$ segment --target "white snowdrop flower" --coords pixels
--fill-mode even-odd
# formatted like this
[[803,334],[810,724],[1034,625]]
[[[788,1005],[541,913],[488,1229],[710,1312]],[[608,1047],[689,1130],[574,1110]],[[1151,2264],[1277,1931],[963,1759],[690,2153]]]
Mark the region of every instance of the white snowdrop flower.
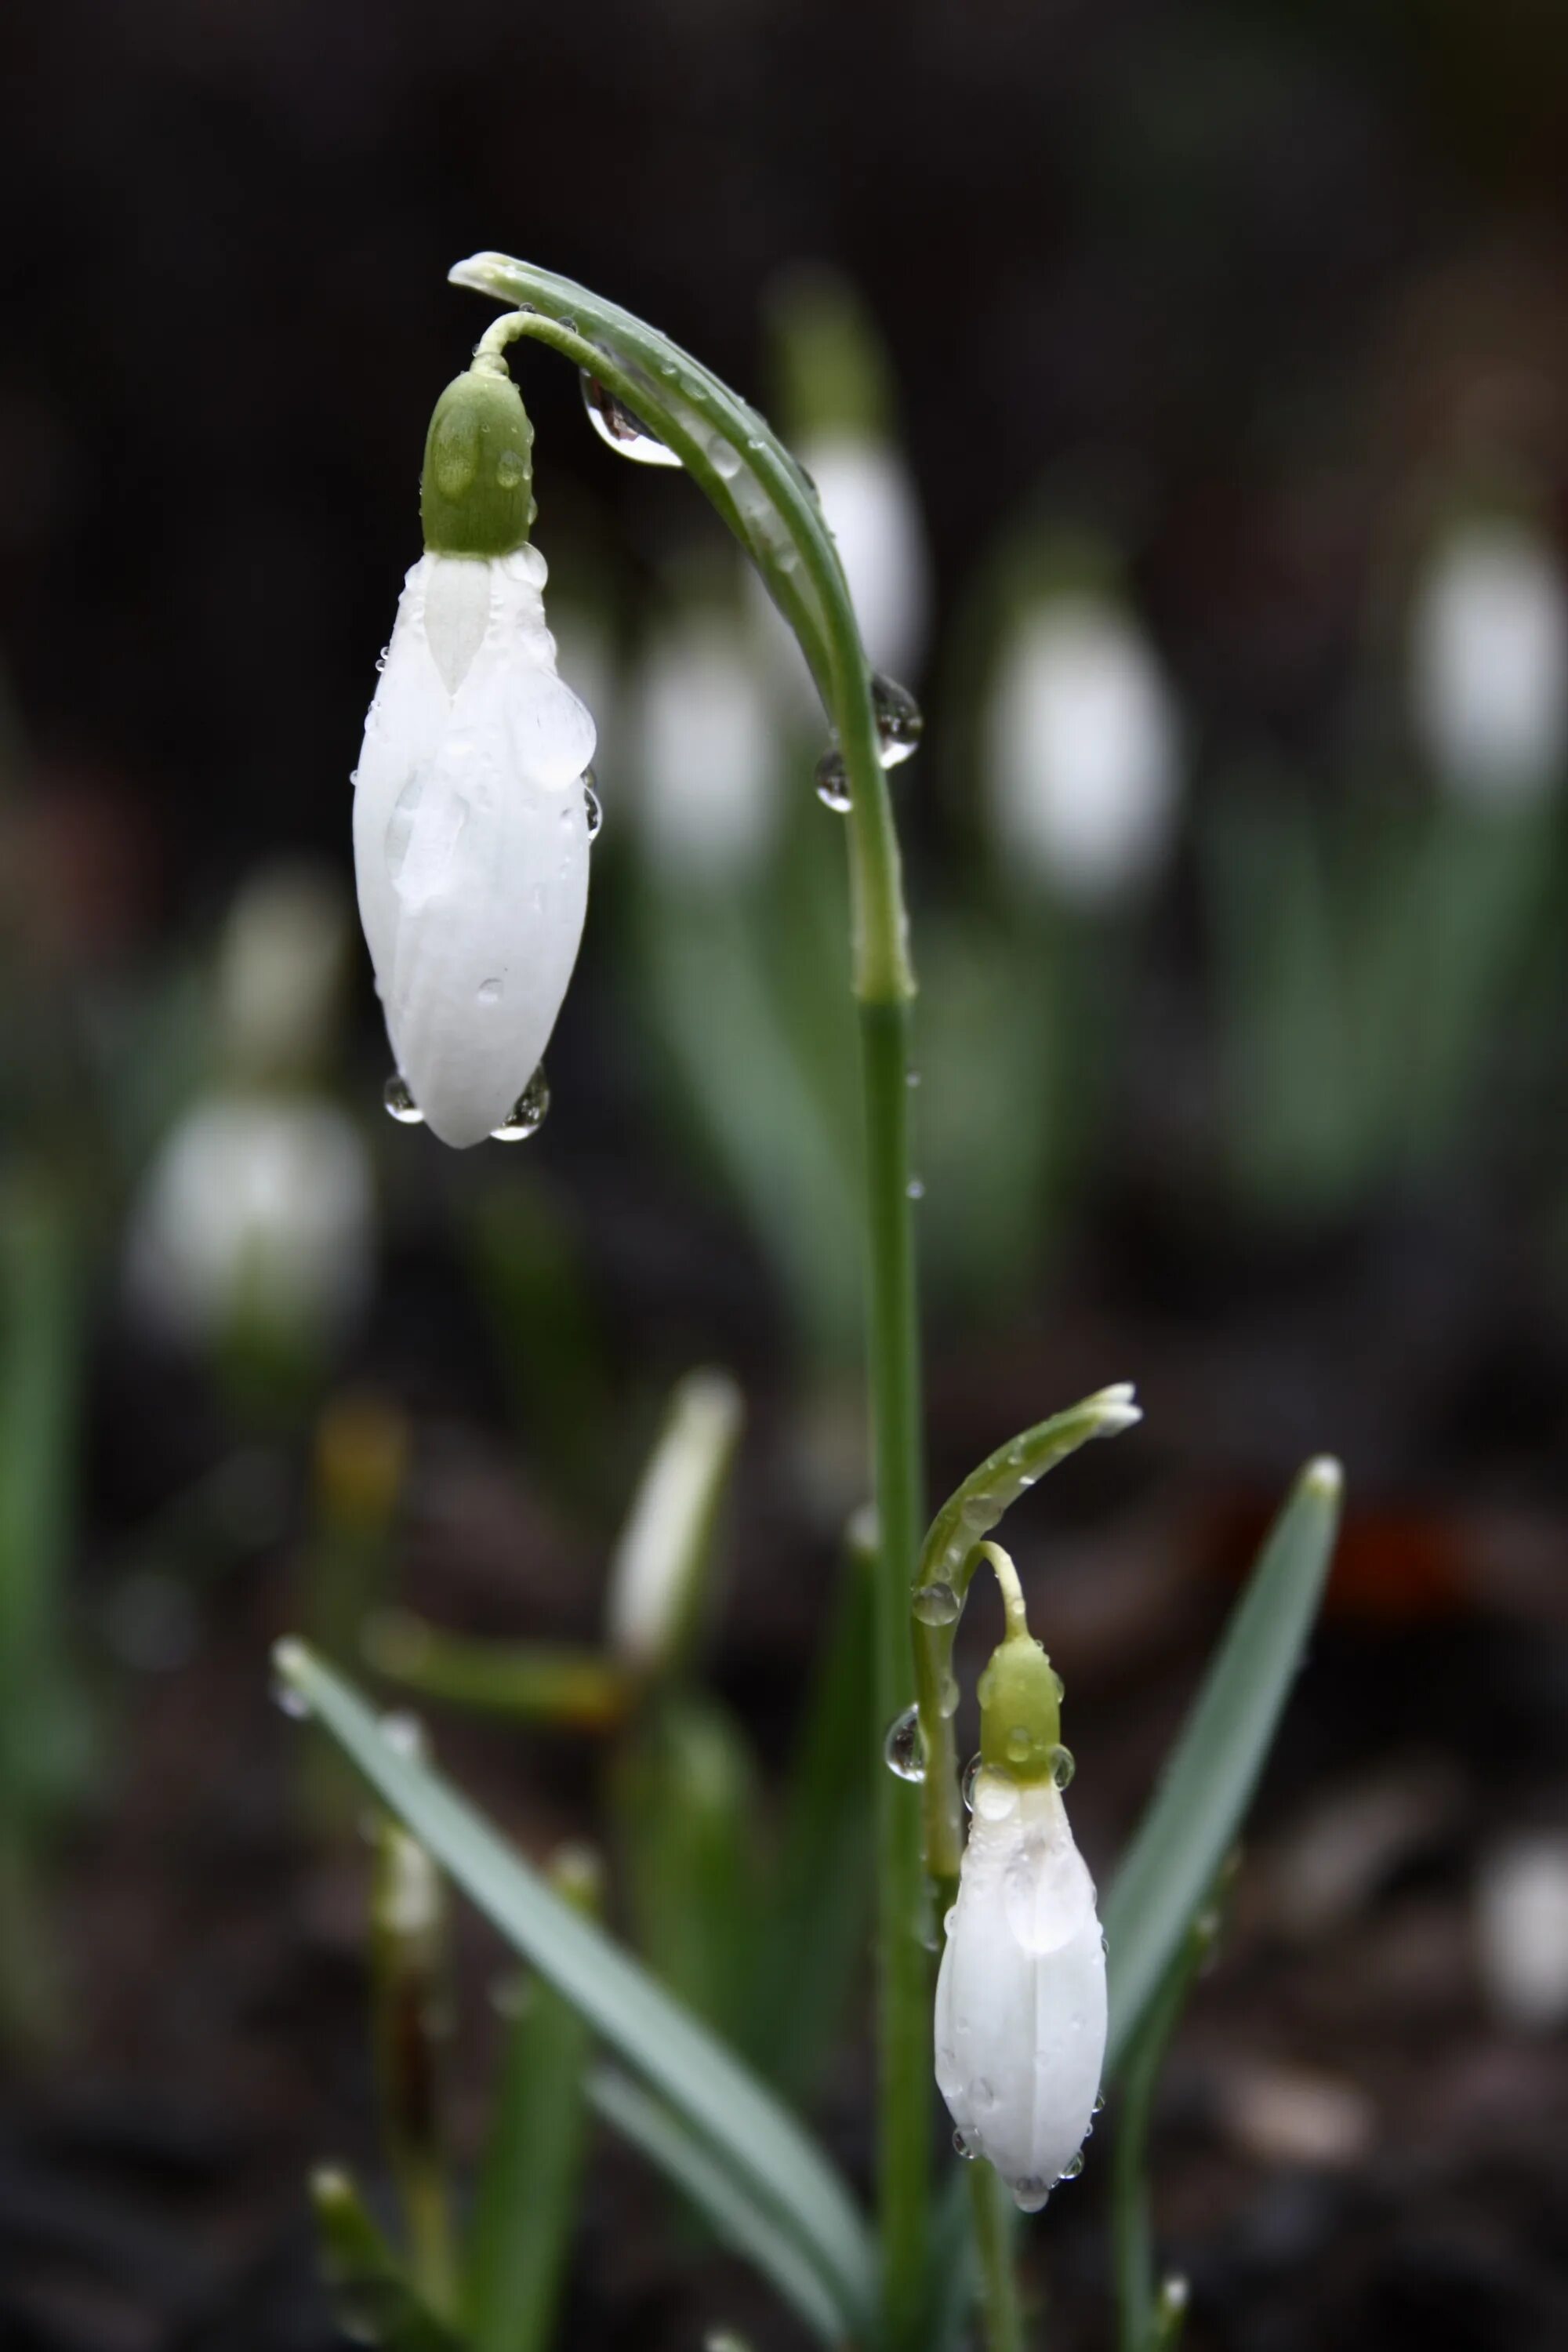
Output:
[[432,419],[421,494],[426,552],[408,573],[355,776],[354,843],[360,910],[398,1069],[417,1110],[441,1141],[465,1148],[504,1128],[541,1062],[576,958],[586,912],[590,827],[584,778],[595,748],[594,721],[560,678],[542,603],[547,566],[526,539],[533,510],[530,488],[531,425],[498,350],[509,322],[500,321],[481,343],[472,369],[445,392]]
[[1487,804],[1525,802],[1552,783],[1568,759],[1568,595],[1550,547],[1522,524],[1500,520],[1468,523],[1437,553],[1418,592],[1413,614],[1411,687],[1415,730],[1442,782],[1458,798]]
[[1027,1629],[1012,1563],[997,1546],[986,1546],[1007,1596],[1009,1632],[981,1680],[982,1748],[971,1792],[972,1820],[955,1904],[948,1914],[934,2013],[935,2077],[967,2155],[991,2161],[1024,2210],[1038,2210],[1058,2180],[1076,2175],[1099,2098],[1107,2032],[1105,1953],[1092,1882],[1076,1847],[1058,1786],[1070,1776],[1070,1759],[1059,1744],[1059,1682]]
[[1568,1834],[1538,1832],[1508,1842],[1486,1858],[1477,1888],[1476,1920],[1483,1983],[1492,2009],[1507,2024],[1527,2032],[1548,2032],[1568,2021]]
[[670,879],[715,884],[754,871],[767,851],[777,821],[776,752],[770,705],[752,635],[738,616],[710,605],[694,605],[661,626],[647,649],[636,689],[634,731],[639,756],[638,833],[651,865]]
[[1173,700],[1144,637],[1113,604],[1102,596],[1073,590],[1035,603],[1016,624],[1002,652],[986,714],[985,751],[993,824],[1003,856],[1025,873],[1078,900],[1112,898],[1146,878],[1168,849],[1177,806],[1180,775],[1180,728]]
[[372,1247],[372,1190],[363,1142],[351,1120],[331,1102],[259,1093],[215,1095],[199,1101],[175,1126],[153,1162],[134,1208],[128,1234],[127,1281],[134,1303],[155,1325],[190,1346],[213,1345],[242,1320],[256,1319],[289,1337],[328,1341],[349,1324],[368,1292]]
[[728,1374],[710,1369],[690,1373],[676,1387],[662,1435],[647,1465],[612,1566],[606,1606],[606,1631],[613,1650],[638,1674],[659,1669],[684,1649],[700,1606],[715,1519],[740,1435],[743,1410],[740,1391]]

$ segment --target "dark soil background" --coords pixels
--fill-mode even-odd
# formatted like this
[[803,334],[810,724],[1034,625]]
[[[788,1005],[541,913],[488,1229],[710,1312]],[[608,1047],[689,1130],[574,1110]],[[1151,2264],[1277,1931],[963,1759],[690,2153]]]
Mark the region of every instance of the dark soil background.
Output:
[[[0,635],[25,784],[77,965],[110,992],[184,948],[259,855],[308,847],[347,867],[347,790],[376,654],[414,542],[417,461],[430,404],[480,323],[445,271],[474,248],[510,248],[602,288],[759,393],[761,289],[790,259],[834,260],[861,286],[890,347],[945,604],[996,526],[1045,476],[1113,514],[1202,754],[1330,759],[1353,712],[1356,658],[1390,514],[1432,450],[1502,439],[1568,522],[1568,16],[1520,0],[1343,5],[662,0],[639,7],[344,0],[21,0],[1,21]],[[1131,1823],[1273,1499],[1310,1452],[1342,1454],[1353,1498],[1330,1608],[1260,1801],[1230,1935],[1173,2053],[1155,2154],[1163,2245],[1193,2281],[1193,2352],[1542,2352],[1568,2341],[1568,2042],[1500,2022],[1478,1961],[1476,1886],[1506,1838],[1568,1824],[1568,1315],[1562,1102],[1474,1122],[1441,1167],[1306,1234],[1249,1231],[1180,1151],[1199,1014],[1180,883],[1163,943],[1162,1027],[1135,1071],[1127,1150],[1003,1332],[932,1331],[932,1489],[1037,1414],[1111,1378],[1137,1377],[1149,1421],[1020,1513],[1017,1538],[1072,1695],[1078,1833],[1101,1877]],[[331,2343],[301,2190],[308,2163],[341,2152],[374,2169],[363,1975],[363,1853],[300,1831],[300,1734],[268,1702],[266,1644],[295,1621],[307,1565],[307,1442],[237,1430],[213,1381],[150,1351],[126,1322],[108,1261],[96,1298],[71,1622],[99,1715],[99,1763],[54,1874],[62,2038],[14,2057],[0,2113],[0,2344],[25,2352],[301,2352]],[[574,1206],[616,1420],[601,1494],[563,1496],[537,1430],[510,1425],[500,1362],[437,1213],[448,1181],[422,1140],[397,1179],[381,1292],[343,1378],[398,1402],[415,1433],[404,1595],[471,1629],[592,1639],[610,1533],[663,1379],[702,1357],[733,1363],[752,1402],[714,1671],[771,1761],[784,1747],[833,1553],[798,1472],[794,1378],[771,1277],[732,1215],[638,1126],[614,973],[592,932],[553,1071],[551,1177]],[[654,2182],[609,2146],[595,2157],[563,2342],[688,2346],[721,2319],[782,2347],[796,2339],[746,2275],[670,2231]],[[529,361],[541,507],[652,566],[677,485],[605,461],[563,371]],[[592,1821],[596,1766],[587,1749],[443,1722],[443,1755],[531,1851]],[[1035,2233],[1034,2281],[1060,2352],[1108,2342],[1103,2165]],[[116,1592],[170,1511],[196,1507],[214,1567],[176,1643],[128,1639]],[[467,1922],[454,2096],[458,2140],[478,2126],[496,1950]],[[852,2169],[865,2163],[862,2044],[847,2042],[823,2120]],[[942,836],[914,767],[907,797],[916,897],[935,887]],[[363,974],[358,1055],[367,1096],[384,1063]]]

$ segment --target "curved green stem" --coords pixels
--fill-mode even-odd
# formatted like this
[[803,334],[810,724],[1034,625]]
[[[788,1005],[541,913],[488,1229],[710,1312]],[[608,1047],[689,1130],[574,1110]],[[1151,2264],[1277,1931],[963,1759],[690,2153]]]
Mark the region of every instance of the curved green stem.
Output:
[[841,749],[847,776],[853,986],[859,1012],[868,1253],[868,1348],[879,1546],[873,1668],[879,1858],[879,2171],[884,2337],[892,2349],[912,2346],[919,2331],[931,2166],[930,1963],[919,1933],[923,1895],[917,1794],[880,1769],[881,1731],[910,1702],[915,1682],[909,1601],[919,1552],[923,1483],[908,1094],[910,1005],[914,993],[899,847],[879,739],[868,667],[837,553],[804,474],[760,415],[695,360],[640,320],[583,288],[503,255],[483,254],[458,266],[451,277],[521,311],[521,331],[545,342],[605,384],[668,445],[752,559],[803,646]]

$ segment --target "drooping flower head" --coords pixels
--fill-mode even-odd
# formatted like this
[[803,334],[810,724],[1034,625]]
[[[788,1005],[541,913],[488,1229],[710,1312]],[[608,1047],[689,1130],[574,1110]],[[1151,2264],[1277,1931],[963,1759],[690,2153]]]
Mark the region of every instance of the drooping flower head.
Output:
[[981,1680],[982,1748],[969,1792],[973,1821],[962,1864],[958,1898],[949,1915],[935,2003],[935,2076],[966,2155],[990,2160],[1026,2211],[1043,2206],[1055,2183],[1076,2173],[1099,2095],[1107,2032],[1105,1957],[1092,1882],[1074,1843],[1061,1794],[1072,1764],[1059,1739],[1059,1682],[1040,1645],[1030,1638],[1012,1563],[995,1546],[984,1546],[1008,1592],[1008,1633]]
[[428,430],[421,497],[426,553],[409,572],[367,723],[355,783],[354,843],[360,910],[399,1074],[387,1097],[395,1116],[424,1118],[440,1140],[462,1148],[496,1133],[510,1140],[537,1126],[543,1083],[535,1079],[576,958],[585,917],[591,822],[586,777],[595,741],[592,718],[560,679],[542,601],[547,566],[531,544],[531,427],[500,352],[514,323],[503,319],[487,332],[470,369],[442,394]]

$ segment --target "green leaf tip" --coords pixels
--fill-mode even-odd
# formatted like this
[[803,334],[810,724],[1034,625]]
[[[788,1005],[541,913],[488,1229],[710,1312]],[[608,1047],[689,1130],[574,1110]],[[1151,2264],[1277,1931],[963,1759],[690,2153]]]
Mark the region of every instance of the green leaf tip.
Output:
[[1300,1475],[1300,1485],[1328,1501],[1338,1503],[1343,1493],[1344,1476],[1342,1464],[1332,1455],[1317,1456],[1307,1465]]

